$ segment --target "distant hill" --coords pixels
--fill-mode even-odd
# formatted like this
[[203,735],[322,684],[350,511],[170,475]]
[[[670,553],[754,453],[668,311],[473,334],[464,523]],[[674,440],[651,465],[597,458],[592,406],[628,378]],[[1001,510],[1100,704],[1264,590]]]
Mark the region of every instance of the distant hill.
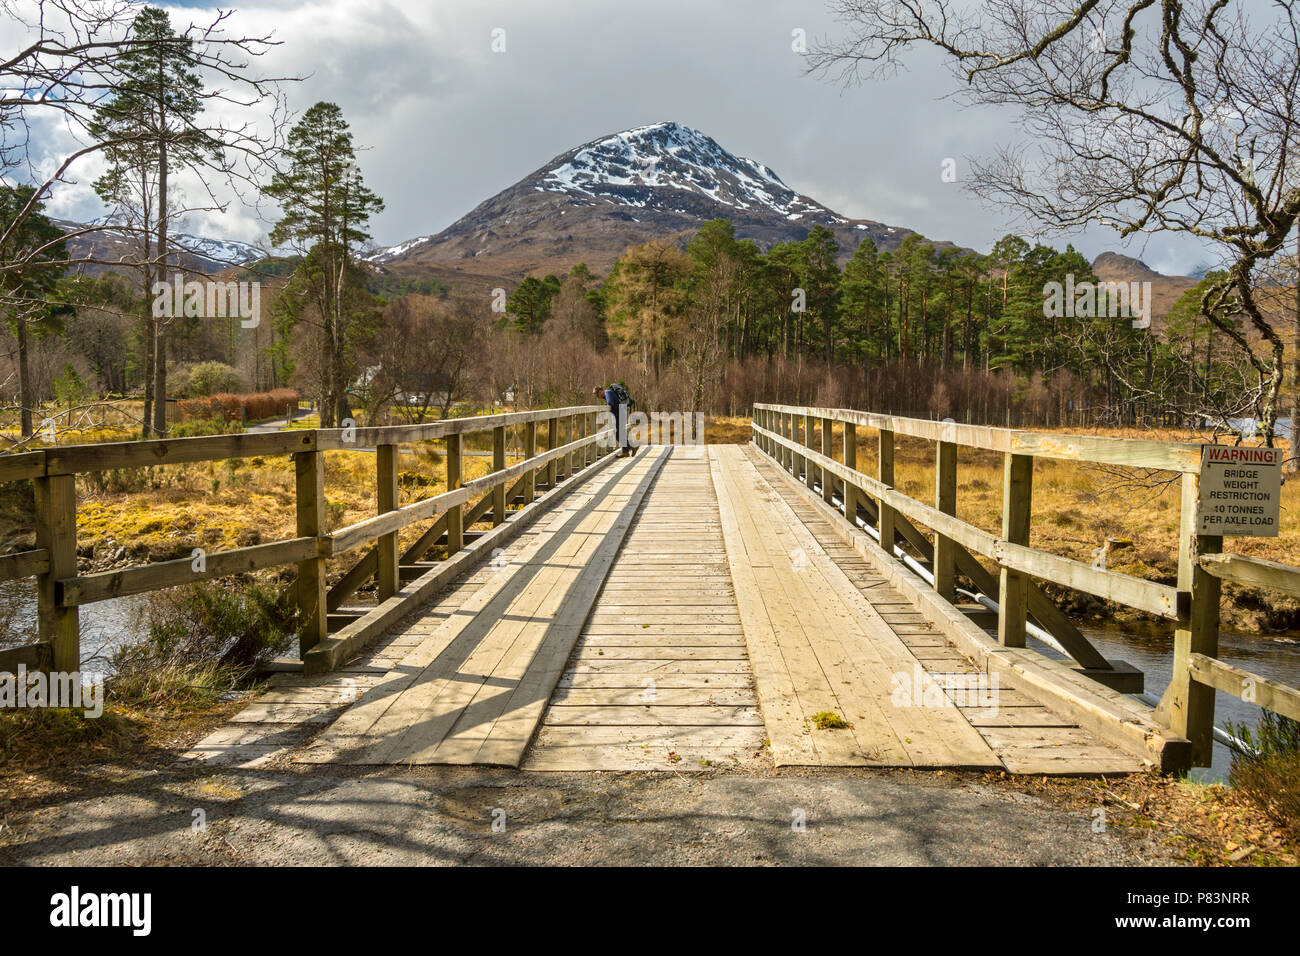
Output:
[[1153,330],[1159,331],[1163,326],[1163,319],[1173,305],[1187,290],[1195,287],[1199,280],[1188,276],[1169,276],[1156,272],[1140,260],[1113,252],[1104,252],[1096,257],[1092,264],[1093,271],[1100,280],[1110,282],[1151,282]]
[[[186,234],[176,234],[169,237],[175,262],[185,270],[215,274],[232,267],[242,266],[266,257],[267,252],[250,244],[232,240],[203,237]],[[90,275],[98,275],[104,272],[134,268],[126,264],[134,261],[138,254],[135,239],[124,229],[109,227],[75,237],[69,241],[69,252],[73,258],[91,258],[98,261],[77,266],[75,271]],[[67,233],[84,228],[86,224],[53,218],[54,223]]]

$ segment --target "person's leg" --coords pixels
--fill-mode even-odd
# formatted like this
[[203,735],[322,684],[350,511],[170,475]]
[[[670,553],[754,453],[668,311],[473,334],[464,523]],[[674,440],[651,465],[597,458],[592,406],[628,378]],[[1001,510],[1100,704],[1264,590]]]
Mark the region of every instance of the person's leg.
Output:
[[619,405],[621,424],[621,436],[625,455],[631,455],[635,453],[635,449],[630,439],[628,423],[629,413],[629,407],[625,404]]

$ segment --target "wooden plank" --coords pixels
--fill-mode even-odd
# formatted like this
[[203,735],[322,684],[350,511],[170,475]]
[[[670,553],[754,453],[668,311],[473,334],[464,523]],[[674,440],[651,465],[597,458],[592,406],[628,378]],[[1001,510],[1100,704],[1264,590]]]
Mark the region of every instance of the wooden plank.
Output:
[[48,573],[50,562],[50,555],[47,549],[41,548],[31,550],[0,555],[0,580],[13,580]]
[[1214,553],[1199,555],[1198,562],[1205,571],[1215,577],[1248,586],[1264,588],[1300,597],[1300,568],[1262,559],[1252,558],[1237,554]]
[[0,454],[0,482],[9,482],[42,477],[46,474],[46,455],[44,450],[37,451]]
[[1198,652],[1192,652],[1188,658],[1188,667],[1191,679],[1200,684],[1231,694],[1248,702],[1300,722],[1300,690],[1258,675]]
[[206,554],[200,563],[197,558],[189,557],[62,579],[57,582],[60,606],[73,607],[133,594],[174,587],[228,575],[316,559],[320,553],[320,539],[313,537],[302,537]]
[[16,673],[21,664],[30,672],[52,670],[53,655],[52,646],[48,641],[23,646],[0,649],[0,673]]
[[799,416],[808,413],[829,416],[835,420],[934,441],[952,441],[960,445],[1004,453],[1013,453],[1071,461],[1083,461],[1199,474],[1201,453],[1199,444],[1033,432],[917,419],[844,409],[808,409],[803,407],[761,404],[754,408],[768,408]]
[[314,451],[316,447],[316,430],[294,430],[268,433],[249,433],[200,437],[76,445],[52,447],[45,450],[46,470],[49,475],[68,475],[116,469],[261,456],[267,457]]

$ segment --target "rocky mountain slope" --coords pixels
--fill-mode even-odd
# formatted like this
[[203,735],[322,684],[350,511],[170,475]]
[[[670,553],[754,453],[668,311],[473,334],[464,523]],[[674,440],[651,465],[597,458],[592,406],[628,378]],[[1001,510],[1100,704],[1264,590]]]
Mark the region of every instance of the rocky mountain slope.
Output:
[[605,136],[566,152],[512,186],[491,197],[443,231],[377,251],[370,258],[378,264],[442,266],[463,272],[521,277],[534,271],[559,272],[582,260],[597,272],[605,272],[630,244],[693,233],[706,220],[722,217],[731,220],[739,237],[754,239],[764,249],[779,241],[800,240],[818,223],[833,230],[846,260],[864,237],[871,237],[882,250],[896,248],[912,230],[844,217],[789,187],[767,165],[733,155],[704,133],[670,121]]

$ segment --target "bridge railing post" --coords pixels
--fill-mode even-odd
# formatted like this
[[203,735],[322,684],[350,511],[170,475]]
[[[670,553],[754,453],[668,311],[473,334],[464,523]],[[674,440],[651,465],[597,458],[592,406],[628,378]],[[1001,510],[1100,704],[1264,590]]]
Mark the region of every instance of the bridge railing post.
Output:
[[[826,457],[833,458],[833,431],[834,423],[831,417],[827,416],[821,419],[821,454]],[[822,496],[825,502],[832,503],[834,492],[834,477],[824,469],[821,469]]]
[[[446,452],[447,490],[451,491],[461,487],[463,478],[462,443],[462,436],[456,432],[445,437]],[[447,552],[449,557],[464,547],[464,514],[462,505],[457,505],[447,510]]]
[[[1006,454],[1004,458],[1002,537],[1011,544],[1029,545],[1032,503],[1033,456]],[[1028,599],[1028,578],[1023,572],[999,566],[999,595],[998,632],[999,642],[1005,647],[1025,647]]]
[[[398,464],[400,449],[396,444],[380,444],[376,446],[377,512],[381,514],[398,509]],[[400,589],[398,543],[398,532],[394,532],[379,537],[377,543],[378,569],[377,573],[379,598],[384,601]]]
[[[957,447],[955,443],[939,440],[936,451],[936,489],[935,506],[941,513],[956,516],[957,477]],[[955,564],[956,554],[953,539],[936,530],[934,541],[933,564],[934,586],[939,595],[950,602],[955,599]]]
[[[325,558],[313,557],[297,562],[296,594],[300,620],[299,637],[300,658],[328,635]],[[323,452],[313,450],[294,453],[296,498],[296,533],[298,537],[317,537],[325,532],[325,510]]]
[[1192,593],[1189,614],[1175,629],[1172,678],[1158,711],[1167,721],[1172,731],[1188,739],[1191,744],[1191,763],[1196,766],[1210,766],[1212,757],[1215,688],[1191,679],[1190,654],[1197,653],[1213,658],[1218,656],[1219,612],[1221,581],[1199,564],[1200,555],[1222,553],[1222,537],[1197,534],[1198,475],[1186,473],[1182,476],[1180,531],[1178,547],[1178,589]]
[[[846,467],[855,471],[857,470],[857,456],[856,425],[846,421],[843,425],[843,460]],[[856,527],[859,491],[853,482],[845,481],[843,487],[843,497],[844,513],[847,520]]]
[[[525,424],[523,453],[525,460],[535,457],[537,453],[537,423],[534,419]],[[524,484],[523,495],[525,504],[531,504],[536,498],[536,487],[537,469],[530,469],[524,477]]]
[[[803,445],[810,450],[814,448],[814,425],[815,417],[810,413],[806,413],[803,417]],[[811,490],[815,488],[816,479],[815,475],[817,470],[809,458],[804,457],[804,478],[806,486]]]
[[[567,417],[567,442],[571,442],[577,440],[578,424],[578,415],[575,414]],[[566,456],[566,478],[571,476],[577,471],[577,453],[571,450]]]
[[80,666],[79,631],[79,607],[60,607],[57,590],[58,579],[77,577],[75,476],[71,474],[34,478],[36,548],[49,551],[49,569],[37,576],[38,641],[49,645],[51,670],[66,673],[78,671]]
[[[498,473],[504,471],[506,464],[506,426],[498,426],[493,429],[493,472]],[[505,521],[506,499],[506,493],[507,489],[504,480],[493,486],[493,526],[500,525]]]
[[[877,477],[882,484],[892,487],[894,483],[894,434],[892,430],[880,429],[878,433],[878,462]],[[889,556],[893,557],[896,532],[895,509],[882,497],[879,502],[878,515],[879,544]]]
[[[558,416],[553,415],[547,419],[547,430],[546,445],[548,451],[554,450],[558,445]],[[557,481],[558,460],[552,459],[546,463],[545,482],[549,489],[553,489]]]

